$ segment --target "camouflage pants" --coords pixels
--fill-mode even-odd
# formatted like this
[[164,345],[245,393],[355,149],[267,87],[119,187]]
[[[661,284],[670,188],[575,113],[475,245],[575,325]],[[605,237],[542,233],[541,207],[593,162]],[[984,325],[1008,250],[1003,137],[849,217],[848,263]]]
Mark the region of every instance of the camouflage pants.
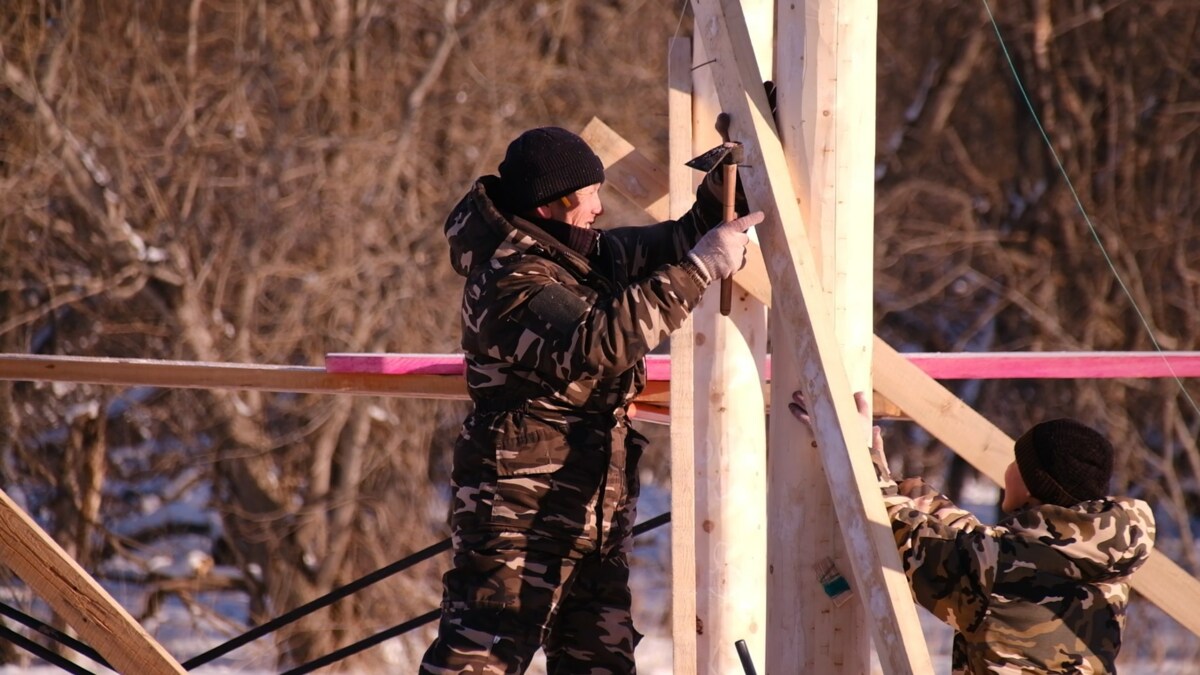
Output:
[[426,654],[419,673],[433,675],[468,673],[487,675],[523,673],[539,646],[545,649],[548,673],[573,674],[635,673],[633,650],[640,636],[632,625],[627,556],[623,553],[606,556],[594,553],[577,560],[535,551],[498,550],[459,554],[455,567],[445,575],[446,594],[438,637]]
[[533,423],[525,419],[515,428],[490,419],[486,429],[467,429],[456,448],[452,526],[454,545],[453,568],[444,575],[444,593],[438,637],[425,654],[421,674],[474,673],[492,675],[523,673],[539,646],[546,652],[549,674],[635,673],[633,651],[640,636],[632,625],[628,562],[638,493],[636,466],[646,439],[621,423],[614,428],[574,427],[569,439],[530,432]]

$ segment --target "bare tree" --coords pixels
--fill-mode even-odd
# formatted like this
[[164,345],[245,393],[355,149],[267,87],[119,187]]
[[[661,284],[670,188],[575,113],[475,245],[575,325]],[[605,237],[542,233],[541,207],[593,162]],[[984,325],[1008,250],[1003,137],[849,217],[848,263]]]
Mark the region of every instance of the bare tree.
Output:
[[[450,271],[440,224],[473,177],[492,172],[508,140],[525,127],[549,123],[578,127],[598,114],[646,146],[661,142],[663,49],[655,49],[678,25],[677,9],[643,2],[562,3],[356,0],[267,2],[22,0],[0,17],[0,223],[0,247],[9,271],[0,294],[0,335],[6,351],[314,365],[329,351],[454,351],[460,281]],[[129,532],[113,524],[153,499],[178,498],[179,485],[210,484],[223,542],[210,551],[218,564],[236,564],[259,622],[445,536],[442,486],[449,449],[463,410],[429,402],[230,391],[119,392],[93,387],[4,386],[6,478],[32,486],[26,501],[35,512],[57,503],[52,527],[81,560],[100,568],[115,556],[142,567],[150,592],[139,616],[152,617],[167,593],[189,602],[202,590],[229,587],[200,564],[186,583],[157,574],[140,555],[155,539],[200,527],[184,523]],[[296,623],[279,637],[281,661],[297,664],[427,610],[439,601],[438,566],[429,565]],[[412,659],[428,638],[421,634],[404,643],[398,658],[371,651],[352,665],[365,668],[389,658]],[[135,485],[124,500],[111,495],[116,484]]]

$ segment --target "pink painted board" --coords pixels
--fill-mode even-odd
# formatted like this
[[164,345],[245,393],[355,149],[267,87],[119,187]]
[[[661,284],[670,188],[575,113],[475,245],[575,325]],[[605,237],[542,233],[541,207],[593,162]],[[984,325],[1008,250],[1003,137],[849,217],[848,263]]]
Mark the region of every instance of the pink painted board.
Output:
[[[415,374],[462,376],[465,371],[464,357],[460,354],[411,354],[389,353],[330,353],[325,356],[325,368],[328,373],[382,374],[400,375]],[[646,358],[648,379],[654,381],[668,381],[670,369],[669,355],[651,355]]]
[[[1129,378],[1200,377],[1200,352],[1025,352],[1021,353],[909,353],[903,355],[933,378],[941,380],[980,379]],[[385,353],[377,354],[332,353],[326,356],[326,371],[332,373],[418,374],[462,376],[465,368],[463,355]],[[647,378],[652,381],[669,381],[670,355],[649,355],[647,359]],[[769,380],[770,364],[768,358],[767,368]]]

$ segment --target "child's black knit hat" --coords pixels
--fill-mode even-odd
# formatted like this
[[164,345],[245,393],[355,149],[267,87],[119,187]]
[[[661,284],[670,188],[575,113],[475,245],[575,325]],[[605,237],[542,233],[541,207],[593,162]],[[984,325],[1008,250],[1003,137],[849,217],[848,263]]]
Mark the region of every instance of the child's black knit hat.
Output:
[[1068,506],[1084,501],[1099,499],[1106,496],[1113,469],[1114,451],[1109,441],[1093,429],[1075,420],[1064,418],[1039,423],[1028,430],[1015,442],[1015,454],[1020,473],[1031,495],[1044,503]]

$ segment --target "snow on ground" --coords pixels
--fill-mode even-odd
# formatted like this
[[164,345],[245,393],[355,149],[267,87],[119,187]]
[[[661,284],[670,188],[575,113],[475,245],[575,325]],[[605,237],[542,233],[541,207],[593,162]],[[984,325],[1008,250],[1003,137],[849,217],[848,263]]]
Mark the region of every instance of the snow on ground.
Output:
[[[646,533],[638,539],[631,577],[636,625],[646,636],[637,649],[638,671],[644,675],[669,675],[672,671],[672,645],[669,634],[670,598],[670,525]],[[1200,640],[1145,600],[1135,600],[1130,610],[1120,668],[1122,674],[1200,675]],[[243,631],[247,614],[246,598],[236,593],[212,593],[203,598],[212,611],[195,615],[176,600],[170,598],[156,616],[145,624],[148,631],[181,661],[213,648]],[[204,675],[270,675],[277,672],[270,636],[240,648],[213,663],[192,671]],[[922,610],[918,610],[936,675],[948,675],[952,631]],[[995,491],[987,486],[970,486],[964,495],[975,504],[964,504],[987,522],[994,522]],[[639,507],[643,521],[669,510],[669,494],[658,486],[646,484]],[[25,589],[0,589],[0,600],[40,617],[48,616],[45,608],[32,601]],[[393,671],[413,672],[418,654],[395,639],[378,647],[396,655]],[[185,565],[201,541],[195,540],[175,551],[155,551],[165,565]],[[0,675],[47,675],[64,672],[55,667],[37,664],[28,666],[0,666]],[[136,611],[142,603],[136,588],[118,587],[109,589],[126,608]],[[79,665],[98,675],[106,675],[113,672],[82,658]],[[545,674],[544,658],[539,654],[528,672],[532,675]],[[881,673],[877,659],[873,659],[872,673]]]

